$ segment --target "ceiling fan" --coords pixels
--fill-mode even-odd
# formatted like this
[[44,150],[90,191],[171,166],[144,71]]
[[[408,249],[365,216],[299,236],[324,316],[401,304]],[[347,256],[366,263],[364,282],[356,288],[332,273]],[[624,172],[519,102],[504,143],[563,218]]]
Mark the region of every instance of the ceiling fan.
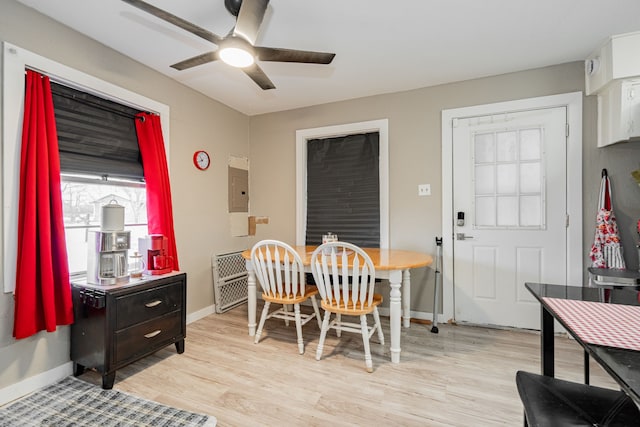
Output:
[[225,0],[225,6],[230,13],[236,17],[236,23],[233,29],[225,36],[221,37],[211,32],[181,18],[141,0],[122,0],[122,1],[181,28],[218,46],[217,50],[204,53],[171,65],[173,69],[184,70],[220,59],[230,65],[240,68],[259,86],[264,90],[274,89],[275,86],[255,61],[287,62],[321,64],[330,64],[335,56],[335,53],[329,53],[255,46],[255,41],[264,17],[269,0]]

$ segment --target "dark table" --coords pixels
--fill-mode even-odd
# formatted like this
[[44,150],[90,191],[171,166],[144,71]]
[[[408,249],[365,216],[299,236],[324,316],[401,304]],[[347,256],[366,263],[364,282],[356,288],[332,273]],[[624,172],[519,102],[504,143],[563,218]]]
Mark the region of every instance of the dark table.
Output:
[[588,384],[588,364],[589,356],[596,360],[604,369],[636,403],[640,407],[640,351],[626,349],[593,344],[584,341],[562,318],[544,298],[552,298],[568,300],[590,301],[605,304],[617,304],[635,306],[639,306],[639,291],[634,288],[621,288],[606,289],[598,287],[582,287],[535,283],[525,283],[526,288],[537,298],[541,305],[541,361],[542,375],[554,377],[554,319],[559,321],[568,333],[572,335],[585,351],[585,380]]

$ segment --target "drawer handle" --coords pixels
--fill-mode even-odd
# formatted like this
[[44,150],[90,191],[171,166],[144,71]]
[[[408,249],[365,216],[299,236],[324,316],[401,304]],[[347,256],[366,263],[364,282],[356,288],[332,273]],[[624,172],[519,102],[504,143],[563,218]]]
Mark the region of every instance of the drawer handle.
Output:
[[152,338],[156,336],[161,333],[161,330],[157,330],[155,331],[144,335],[145,338]]
[[160,300],[156,300],[152,302],[150,302],[145,304],[145,306],[149,308],[154,307],[162,303],[162,301]]

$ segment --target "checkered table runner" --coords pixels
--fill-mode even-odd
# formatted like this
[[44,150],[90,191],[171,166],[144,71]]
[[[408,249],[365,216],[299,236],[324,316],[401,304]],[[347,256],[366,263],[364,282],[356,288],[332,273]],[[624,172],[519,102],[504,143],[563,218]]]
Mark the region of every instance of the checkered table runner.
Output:
[[579,338],[585,342],[593,344],[640,351],[640,306],[634,306],[565,299],[543,297],[543,299],[554,312],[576,333]]

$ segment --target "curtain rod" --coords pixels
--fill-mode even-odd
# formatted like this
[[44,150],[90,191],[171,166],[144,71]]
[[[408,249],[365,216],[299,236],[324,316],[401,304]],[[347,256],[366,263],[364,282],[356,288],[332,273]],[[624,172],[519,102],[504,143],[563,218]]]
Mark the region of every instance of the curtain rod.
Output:
[[58,76],[52,75],[45,71],[29,65],[25,65],[25,75],[27,70],[33,71],[49,77],[50,81],[97,97],[120,104],[133,109],[137,109],[141,112],[145,112],[149,114],[157,115],[159,116],[160,114],[146,110],[122,100],[97,91],[78,84],[72,81],[62,78]]

